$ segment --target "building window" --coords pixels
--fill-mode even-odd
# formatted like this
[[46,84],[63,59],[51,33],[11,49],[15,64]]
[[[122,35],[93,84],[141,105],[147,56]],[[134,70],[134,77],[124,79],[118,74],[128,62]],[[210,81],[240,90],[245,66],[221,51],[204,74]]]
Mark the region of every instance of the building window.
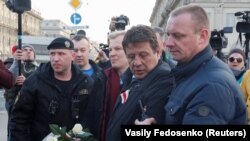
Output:
[[226,16],[226,26],[229,27],[233,27],[235,24],[235,18],[234,13],[227,13]]

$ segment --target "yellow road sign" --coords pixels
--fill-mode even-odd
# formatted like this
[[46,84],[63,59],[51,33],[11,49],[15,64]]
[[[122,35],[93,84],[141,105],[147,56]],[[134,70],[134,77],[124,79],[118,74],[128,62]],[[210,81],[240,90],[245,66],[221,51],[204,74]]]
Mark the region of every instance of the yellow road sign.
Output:
[[79,0],[71,0],[70,3],[71,6],[75,9],[79,8],[81,5],[81,1]]

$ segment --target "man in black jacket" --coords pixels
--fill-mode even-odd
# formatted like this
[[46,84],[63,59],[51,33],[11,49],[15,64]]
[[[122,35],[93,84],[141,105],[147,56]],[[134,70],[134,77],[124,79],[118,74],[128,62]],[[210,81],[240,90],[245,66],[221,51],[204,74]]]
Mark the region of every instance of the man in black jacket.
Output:
[[92,127],[90,127],[91,132],[93,133],[96,138],[99,138],[100,131],[102,118],[103,106],[104,98],[105,94],[106,80],[106,76],[104,72],[99,66],[95,64],[95,62],[89,59],[91,47],[90,43],[87,37],[83,35],[78,35],[78,34],[73,37],[72,41],[74,45],[74,49],[76,56],[74,62],[78,65],[81,70],[83,74],[89,75],[94,81],[94,88],[92,92],[92,99],[90,99],[89,106],[89,110],[93,111],[93,113],[89,113],[92,115],[91,121],[87,122],[91,123],[95,122]]
[[[120,135],[120,128],[122,124],[134,124],[135,120],[137,119],[144,120],[141,114],[145,112],[148,117],[154,117],[156,120],[156,124],[160,124],[164,122],[164,106],[172,88],[173,84],[173,78],[170,74],[170,68],[168,64],[163,62],[160,60],[161,52],[158,44],[156,35],[152,29],[152,28],[142,25],[133,27],[127,31],[123,40],[122,44],[127,57],[130,69],[133,74],[133,78],[131,83],[127,87],[123,87],[122,91],[117,100],[110,120],[108,124],[106,136],[106,141],[117,141],[121,140]],[[140,102],[142,103],[143,109],[140,108]]]
[[62,127],[66,127],[69,131],[77,123],[82,123],[85,128],[89,119],[87,109],[93,82],[89,76],[83,74],[72,62],[74,58],[74,46],[71,40],[61,37],[52,41],[48,47],[50,58],[50,62],[45,64],[41,64],[37,70],[30,77],[26,79],[20,92],[20,95],[15,105],[11,114],[10,125],[10,136],[9,140],[14,141],[41,141],[50,133],[49,124],[56,124]]

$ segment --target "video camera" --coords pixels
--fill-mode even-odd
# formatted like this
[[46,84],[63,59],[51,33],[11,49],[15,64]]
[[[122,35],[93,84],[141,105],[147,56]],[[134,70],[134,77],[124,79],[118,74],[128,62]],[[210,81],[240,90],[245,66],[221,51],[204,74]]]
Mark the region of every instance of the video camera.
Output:
[[237,12],[236,11],[235,16],[240,18],[241,19],[243,20],[241,22],[237,22],[236,27],[236,31],[240,33],[250,33],[250,11],[243,11],[241,12]]
[[120,16],[115,18],[115,29],[118,30],[125,30],[125,25],[126,27],[129,23],[129,18],[127,16],[121,15]]
[[214,29],[216,30],[211,31],[211,35],[210,42],[211,47],[215,50],[219,50],[223,48],[226,48],[228,43],[228,39],[229,38],[225,37],[224,33],[232,33],[233,29],[232,27],[224,27],[223,29],[218,31],[219,30]]

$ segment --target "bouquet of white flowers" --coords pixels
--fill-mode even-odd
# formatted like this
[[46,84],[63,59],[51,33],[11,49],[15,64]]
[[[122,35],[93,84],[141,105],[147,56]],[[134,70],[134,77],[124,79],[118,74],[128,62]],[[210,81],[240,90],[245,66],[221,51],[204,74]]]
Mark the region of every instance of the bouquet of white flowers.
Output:
[[51,124],[49,125],[51,132],[48,136],[43,139],[43,141],[97,141],[89,131],[88,129],[83,129],[82,125],[80,124],[75,124],[75,125],[72,130],[71,129],[68,133],[66,130],[66,127],[59,127],[59,126],[55,124]]

